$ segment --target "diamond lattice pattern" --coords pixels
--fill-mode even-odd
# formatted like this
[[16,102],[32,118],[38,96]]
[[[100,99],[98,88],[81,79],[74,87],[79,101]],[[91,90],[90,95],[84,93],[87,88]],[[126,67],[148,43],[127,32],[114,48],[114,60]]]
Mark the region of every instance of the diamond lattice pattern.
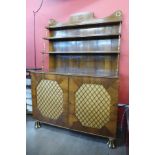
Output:
[[58,119],[58,118],[61,114],[63,111],[63,92],[62,90],[56,81],[46,80],[41,80],[37,87],[37,106],[39,110],[43,116],[54,120]]
[[106,90],[102,85],[94,84],[83,84],[78,90],[75,97],[76,107],[75,112],[76,110],[76,116],[79,120],[83,126],[94,128],[98,128],[99,129],[103,127],[110,119],[110,110],[111,98],[107,91]]

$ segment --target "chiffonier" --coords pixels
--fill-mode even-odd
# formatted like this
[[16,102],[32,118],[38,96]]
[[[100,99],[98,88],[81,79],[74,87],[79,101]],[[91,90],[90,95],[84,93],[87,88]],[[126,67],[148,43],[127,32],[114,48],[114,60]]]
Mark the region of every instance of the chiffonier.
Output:
[[48,37],[42,38],[49,42],[49,47],[48,51],[43,50],[42,55],[47,54],[49,59],[49,67],[40,71],[31,71],[32,85],[33,116],[37,120],[34,127],[39,128],[41,123],[45,123],[64,128],[85,133],[104,137],[109,139],[108,144],[109,148],[114,148],[114,139],[116,138],[117,118],[118,89],[119,87],[119,66],[120,44],[121,30],[122,16],[122,12],[119,10],[109,16],[104,18],[95,18],[93,13],[89,12],[74,14],[70,16],[68,21],[64,23],[60,23],[51,18],[47,27],[49,33]]

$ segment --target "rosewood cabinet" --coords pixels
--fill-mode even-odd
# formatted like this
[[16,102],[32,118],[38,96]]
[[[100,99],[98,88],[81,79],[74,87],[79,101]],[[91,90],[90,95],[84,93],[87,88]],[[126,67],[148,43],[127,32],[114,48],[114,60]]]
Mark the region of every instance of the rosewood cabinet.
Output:
[[[121,33],[122,11],[117,11],[107,17],[99,19],[95,18],[93,13],[81,13],[72,15],[67,23],[59,23],[52,19],[49,20],[49,26],[45,27],[49,30],[49,36],[44,38],[44,39],[49,41],[49,47],[48,51],[44,50],[42,53],[43,59],[43,69],[40,71],[31,71],[32,85],[33,115],[36,120],[37,120],[35,126],[40,128],[40,122],[46,123],[64,128],[100,136],[109,138],[109,147],[114,147],[113,141],[116,137],[117,112],[119,77],[119,61],[120,49]],[[49,57],[49,65],[48,69],[44,69],[45,55]]]

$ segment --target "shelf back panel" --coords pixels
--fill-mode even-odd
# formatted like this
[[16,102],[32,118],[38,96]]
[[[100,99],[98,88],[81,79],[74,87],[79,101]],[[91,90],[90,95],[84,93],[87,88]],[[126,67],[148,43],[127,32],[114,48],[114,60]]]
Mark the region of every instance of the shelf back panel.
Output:
[[49,62],[52,64],[52,63],[55,64],[50,66],[52,67],[50,69],[55,71],[56,72],[67,73],[71,73],[76,74],[74,73],[85,74],[103,75],[105,74],[111,76],[113,74],[115,74],[117,77],[118,71],[117,65],[118,61],[118,56],[116,55],[111,56],[107,55],[72,55],[68,56],[64,55],[58,55],[54,56],[50,56],[55,58],[51,59],[52,60],[54,60],[54,62]]
[[87,28],[73,29],[61,30],[57,30],[53,31],[52,37],[70,37],[74,36],[75,37],[89,35],[87,34],[92,35],[101,35],[114,34],[118,34],[119,32],[119,25],[121,24],[116,24],[118,25],[108,26],[102,26]]
[[[52,46],[53,51],[89,51],[87,52],[92,51],[117,51],[118,49],[118,39],[106,39],[104,40],[92,40],[76,41],[70,41],[56,42],[52,42],[54,43],[49,45]],[[51,47],[50,48],[51,50]]]

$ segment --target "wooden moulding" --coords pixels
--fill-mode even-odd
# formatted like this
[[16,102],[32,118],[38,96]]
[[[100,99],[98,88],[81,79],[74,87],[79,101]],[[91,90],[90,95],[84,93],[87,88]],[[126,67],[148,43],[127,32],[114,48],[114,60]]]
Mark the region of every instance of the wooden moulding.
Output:
[[115,12],[109,16],[104,18],[98,18],[98,19],[93,16],[95,15],[91,12],[78,13],[76,14],[71,15],[68,22],[62,23],[58,22],[53,19],[50,19],[49,22],[49,26],[47,27],[46,28],[50,30],[58,30],[74,28],[93,27],[91,26],[107,25],[120,24],[118,23],[122,22],[122,12],[119,10]]

